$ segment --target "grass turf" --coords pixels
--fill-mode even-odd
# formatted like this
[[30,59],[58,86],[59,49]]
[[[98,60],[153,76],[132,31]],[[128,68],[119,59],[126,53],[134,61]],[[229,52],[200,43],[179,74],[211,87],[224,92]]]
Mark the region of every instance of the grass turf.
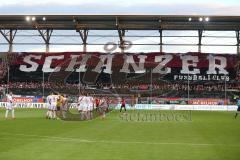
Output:
[[[222,112],[192,111],[192,121],[157,121],[153,122],[133,121],[127,121],[120,119],[119,112],[115,111],[108,114],[106,119],[102,120],[98,118],[91,121],[74,121],[50,120],[44,119],[45,110],[31,109],[20,109],[16,110],[16,120],[3,120],[4,110],[0,109],[0,160],[75,160],[79,159],[84,160],[118,160],[122,159],[141,160],[151,159],[152,160],[158,160],[165,159],[169,160],[186,159],[203,160],[240,159],[239,151],[240,145],[240,116],[234,120],[234,112]],[[158,111],[159,113],[166,112],[181,113],[181,111]],[[149,111],[139,111],[142,115]],[[129,111],[130,114],[138,111]]]

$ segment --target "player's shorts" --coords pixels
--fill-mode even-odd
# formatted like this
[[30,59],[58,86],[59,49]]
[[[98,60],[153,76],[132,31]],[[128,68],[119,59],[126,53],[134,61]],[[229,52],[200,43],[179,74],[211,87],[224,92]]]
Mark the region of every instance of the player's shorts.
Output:
[[87,109],[86,111],[90,112],[91,110],[91,105],[90,107],[88,104]]
[[62,110],[65,111],[69,110],[68,109],[68,107],[69,106],[66,105],[62,106]]
[[51,104],[47,103],[47,106],[48,110],[51,110]]
[[51,103],[51,108],[50,106],[51,110],[56,110],[57,109],[56,106],[58,104],[54,103]]
[[238,106],[237,111],[240,112],[240,106]]
[[99,108],[99,112],[101,113],[106,112],[107,108],[107,106],[105,105],[100,105]]
[[78,107],[78,111],[85,111],[85,113],[88,109],[88,106],[85,104],[80,104]]
[[92,103],[89,107],[90,111],[93,111],[94,108]]
[[6,106],[6,109],[9,110],[13,110],[14,108],[13,104],[9,102],[8,102]]
[[57,106],[57,111],[60,111],[60,106]]
[[82,110],[83,112],[87,112],[88,110],[88,106],[86,105],[82,105]]
[[123,104],[122,103],[121,108],[126,108],[125,104]]
[[77,111],[82,111],[83,110],[83,106],[81,105],[79,105],[77,109],[79,110]]

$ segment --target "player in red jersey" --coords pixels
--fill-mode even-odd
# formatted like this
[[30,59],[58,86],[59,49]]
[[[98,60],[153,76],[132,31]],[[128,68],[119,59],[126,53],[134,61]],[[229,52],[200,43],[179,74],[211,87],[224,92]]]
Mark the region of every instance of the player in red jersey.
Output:
[[96,97],[95,99],[96,111],[98,112],[99,111],[100,99]]
[[122,98],[121,103],[120,113],[122,110],[123,107],[126,113],[126,102],[124,98]]

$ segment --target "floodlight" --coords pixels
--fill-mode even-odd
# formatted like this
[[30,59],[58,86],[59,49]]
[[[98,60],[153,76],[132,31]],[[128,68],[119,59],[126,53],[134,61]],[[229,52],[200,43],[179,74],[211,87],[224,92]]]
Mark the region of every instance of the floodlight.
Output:
[[26,19],[26,21],[30,21],[30,17],[28,16],[24,19]]

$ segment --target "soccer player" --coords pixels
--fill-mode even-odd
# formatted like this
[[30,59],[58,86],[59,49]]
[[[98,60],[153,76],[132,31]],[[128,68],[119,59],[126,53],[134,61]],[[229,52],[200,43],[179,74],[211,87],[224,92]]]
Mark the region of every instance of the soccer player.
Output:
[[99,110],[100,99],[97,97],[95,99],[96,112],[100,111]]
[[52,118],[55,119],[56,119],[57,104],[57,101],[59,97],[58,95],[52,94],[51,97],[51,104]]
[[124,98],[122,98],[121,103],[120,113],[122,110],[123,107],[126,113],[126,102]]
[[84,103],[86,102],[84,100],[85,96],[80,94],[79,93],[78,104],[78,110],[80,114],[80,119],[83,120],[84,120],[85,114],[84,116],[84,111],[82,111],[86,109],[84,109],[85,105]]
[[237,100],[237,107],[238,105],[237,111],[235,115],[235,120],[237,118],[238,114],[240,111],[240,96]]
[[52,117],[52,113],[53,115],[51,108],[51,98],[53,94],[53,93],[50,95],[48,95],[46,101],[47,99],[47,104],[48,110],[46,114],[46,117],[47,119],[51,119]]
[[89,109],[88,114],[88,119],[93,119],[93,114],[94,104],[94,100],[92,96],[88,96],[88,111]]
[[12,119],[15,119],[14,109],[13,102],[13,95],[11,91],[10,93],[6,95],[7,101],[6,109],[5,118],[6,120],[8,117],[8,113],[10,109],[12,113]]
[[56,110],[57,117],[61,116],[60,115],[60,112],[62,107],[63,99],[64,97],[60,94],[58,94],[57,104],[56,107],[57,107]]
[[66,119],[66,115],[69,108],[68,107],[68,99],[66,95],[64,93],[63,97],[62,106],[62,113],[63,119]]
[[100,102],[99,108],[100,116],[103,120],[105,117],[106,109],[107,111],[108,106],[106,98],[102,97],[100,101]]

